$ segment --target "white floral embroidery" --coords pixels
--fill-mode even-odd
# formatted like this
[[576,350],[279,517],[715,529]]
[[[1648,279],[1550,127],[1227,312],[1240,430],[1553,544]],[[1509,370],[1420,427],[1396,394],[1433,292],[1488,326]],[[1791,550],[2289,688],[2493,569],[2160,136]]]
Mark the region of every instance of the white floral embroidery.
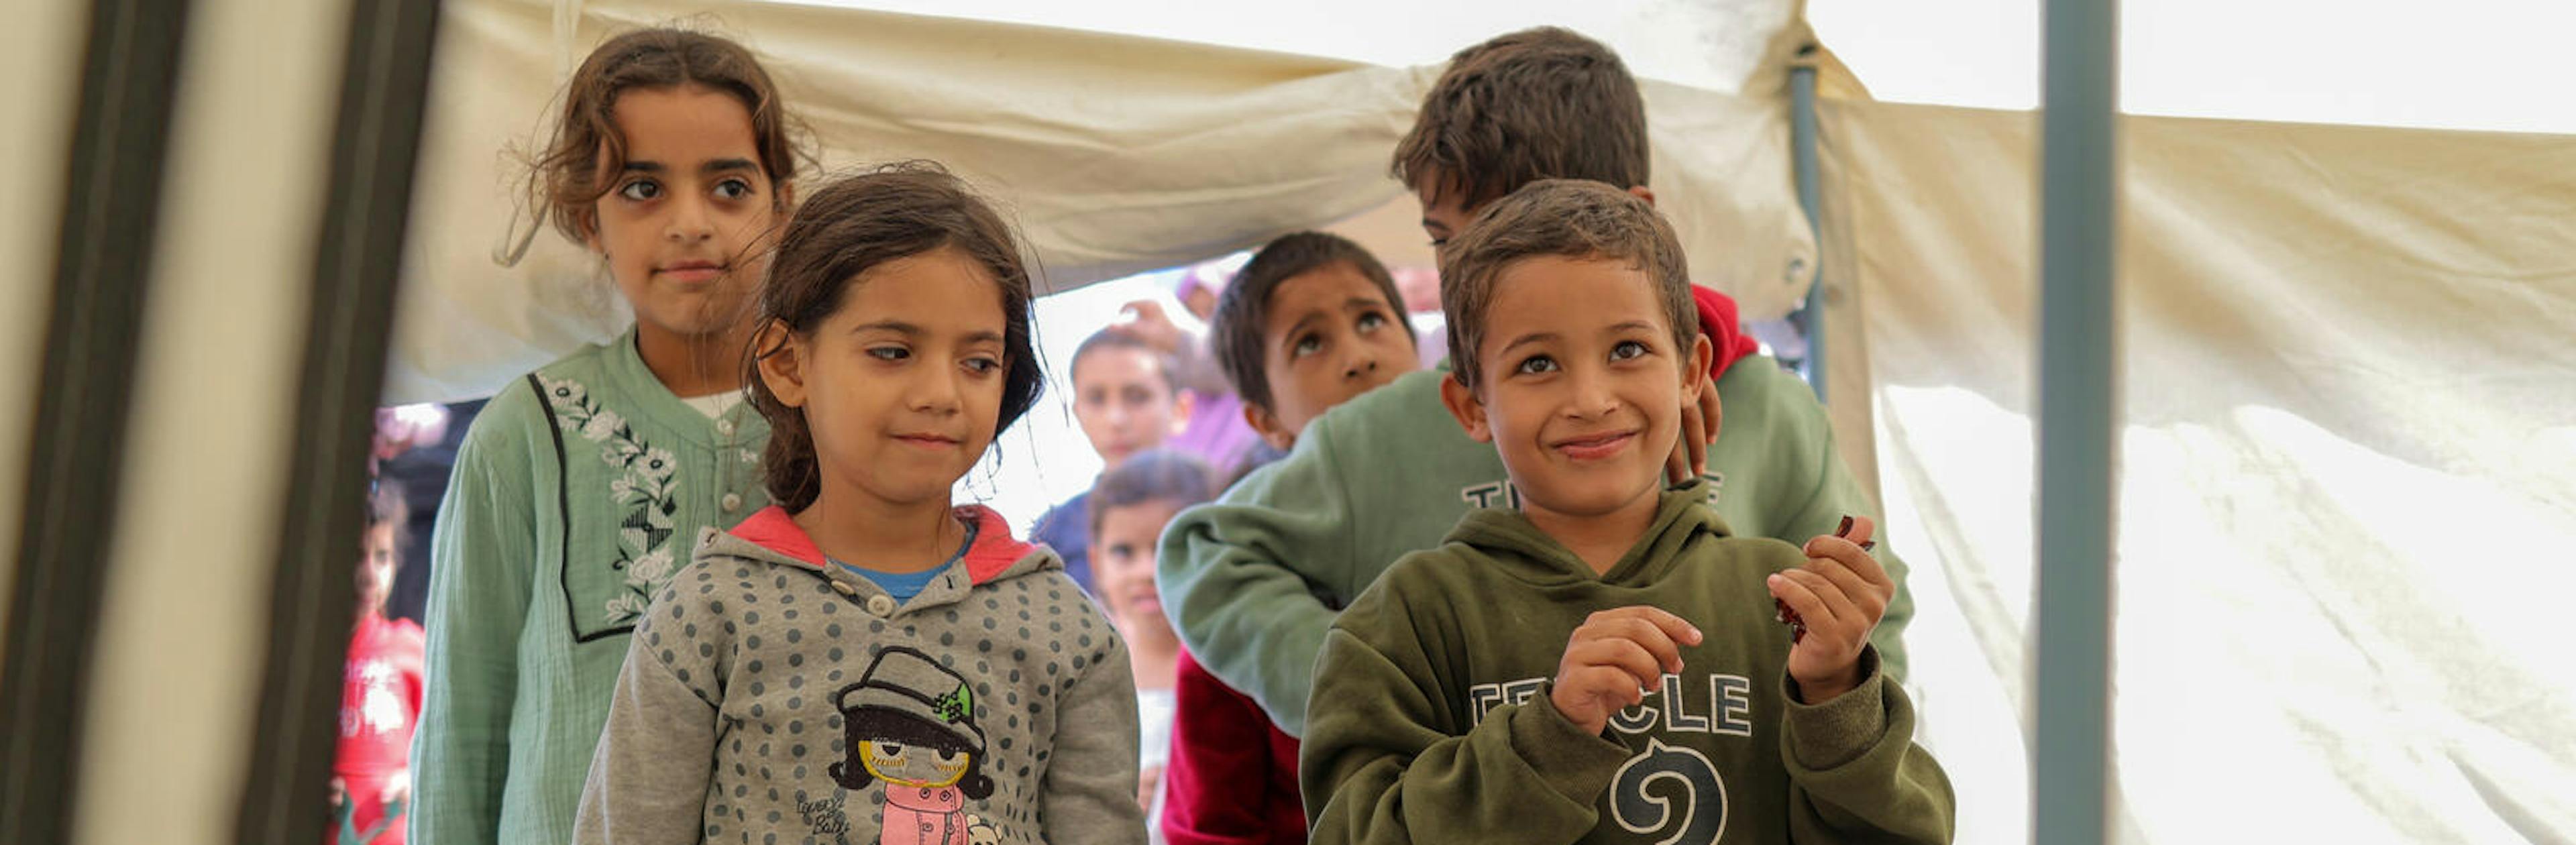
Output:
[[551,379],[538,375],[546,396],[563,429],[599,446],[601,461],[622,472],[609,483],[609,494],[627,514],[620,524],[618,554],[609,566],[624,573],[625,590],[600,606],[600,622],[605,628],[631,624],[647,609],[651,597],[678,567],[668,543],[673,534],[679,485],[676,479],[678,459],[671,451],[640,442],[624,417],[591,401],[584,386],[569,379]]

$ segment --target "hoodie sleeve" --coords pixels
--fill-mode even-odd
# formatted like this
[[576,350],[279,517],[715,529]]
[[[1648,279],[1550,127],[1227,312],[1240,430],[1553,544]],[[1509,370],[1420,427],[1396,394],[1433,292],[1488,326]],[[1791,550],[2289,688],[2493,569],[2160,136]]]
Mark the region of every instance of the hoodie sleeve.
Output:
[[[1109,649],[1074,681],[1065,684],[1057,698],[1058,716],[1039,797],[1046,842],[1146,842],[1143,807],[1138,803],[1140,730],[1132,668],[1123,642],[1112,636]],[[1084,599],[1083,611],[1098,614]],[[1104,629],[1111,627],[1103,618],[1098,624]]]
[[1854,842],[1950,843],[1955,831],[1955,796],[1945,773],[1926,751],[1911,741],[1915,726],[1910,702],[1900,686],[1886,680],[1873,647],[1862,652],[1863,683],[1823,704],[1805,704],[1794,697],[1795,683],[1783,677],[1791,692],[1782,738],[1782,756],[1790,777],[1791,840],[1802,845]]
[[1315,657],[1335,616],[1309,585],[1333,582],[1326,575],[1349,567],[1352,527],[1351,503],[1340,468],[1334,463],[1330,427],[1314,424],[1305,436],[1316,439],[1249,477],[1222,501],[1196,506],[1178,515],[1164,530],[1158,557],[1158,584],[1177,633],[1202,666],[1227,685],[1252,697],[1285,733],[1303,736]]
[[583,788],[573,829],[574,841],[583,845],[649,845],[653,843],[692,843],[700,840],[715,748],[720,699],[697,685],[713,686],[713,670],[695,646],[669,625],[681,617],[660,612],[679,598],[667,587],[635,630],[611,696],[608,715]]
[[1543,692],[1522,704],[1496,707],[1475,725],[1460,732],[1451,714],[1452,693],[1442,689],[1434,666],[1451,658],[1427,653],[1417,627],[1441,623],[1390,600],[1379,606],[1391,586],[1383,582],[1363,597],[1330,632],[1318,663],[1308,739],[1302,747],[1300,776],[1315,843],[1507,842],[1572,844],[1598,825],[1597,801],[1630,753],[1623,745],[1583,731],[1557,712]]
[[421,711],[411,754],[417,802],[409,822],[411,840],[439,845],[490,845],[497,841],[503,791],[509,767],[511,720],[517,684],[519,635],[531,603],[538,542],[533,489],[538,473],[529,465],[527,435],[546,436],[528,390],[504,390],[473,426],[462,445],[433,531]]

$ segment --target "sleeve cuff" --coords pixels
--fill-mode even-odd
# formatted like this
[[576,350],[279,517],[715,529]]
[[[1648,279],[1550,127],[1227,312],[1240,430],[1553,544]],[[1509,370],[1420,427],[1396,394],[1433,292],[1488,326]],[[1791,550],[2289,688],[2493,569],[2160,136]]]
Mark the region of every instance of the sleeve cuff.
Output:
[[1569,800],[1586,807],[1594,805],[1631,753],[1627,747],[1598,734],[1586,734],[1556,709],[1545,687],[1509,714],[1512,745],[1548,786]]
[[1885,699],[1885,681],[1876,647],[1865,646],[1858,661],[1863,680],[1851,690],[1823,704],[1806,704],[1799,699],[1796,683],[1784,673],[1782,677],[1787,708],[1784,733],[1788,750],[1798,765],[1816,771],[1830,770],[1856,760],[1879,742],[1888,727],[1888,705]]

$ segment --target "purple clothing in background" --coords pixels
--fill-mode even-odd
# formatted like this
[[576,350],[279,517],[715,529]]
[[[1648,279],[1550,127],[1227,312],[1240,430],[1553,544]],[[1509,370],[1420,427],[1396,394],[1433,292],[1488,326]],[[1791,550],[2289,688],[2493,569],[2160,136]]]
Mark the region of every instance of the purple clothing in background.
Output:
[[1229,472],[1241,462],[1260,437],[1244,420],[1242,400],[1233,392],[1213,393],[1191,390],[1193,402],[1189,420],[1183,431],[1165,441],[1162,446],[1189,453],[1200,458],[1221,473]]

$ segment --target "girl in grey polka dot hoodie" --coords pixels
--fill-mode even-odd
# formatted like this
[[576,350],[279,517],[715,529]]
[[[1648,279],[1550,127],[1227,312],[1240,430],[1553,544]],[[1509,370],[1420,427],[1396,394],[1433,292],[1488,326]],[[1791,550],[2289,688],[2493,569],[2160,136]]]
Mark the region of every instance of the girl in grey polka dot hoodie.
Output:
[[[1042,382],[1028,333],[1030,284],[1005,223],[936,165],[907,163],[832,182],[806,199],[780,236],[760,298],[749,399],[772,428],[762,467],[773,505],[704,543],[647,607],[631,638],[577,811],[573,838],[582,843],[834,843],[838,845],[968,845],[972,843],[1143,843],[1136,700],[1127,649],[1049,549],[1015,541],[1008,525],[988,508],[950,505],[953,486],[1034,400]],[[699,202],[676,189],[654,201]]]
[[584,795],[576,830],[580,842],[912,843],[955,845],[977,842],[1143,842],[1142,814],[1136,800],[1138,723],[1127,653],[1109,623],[1069,579],[1052,550],[1015,541],[1001,517],[981,507],[960,507],[976,526],[964,556],[909,601],[898,603],[874,582],[828,561],[784,511],[771,507],[710,542],[655,600],[630,648]]

